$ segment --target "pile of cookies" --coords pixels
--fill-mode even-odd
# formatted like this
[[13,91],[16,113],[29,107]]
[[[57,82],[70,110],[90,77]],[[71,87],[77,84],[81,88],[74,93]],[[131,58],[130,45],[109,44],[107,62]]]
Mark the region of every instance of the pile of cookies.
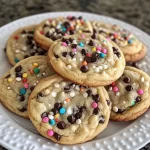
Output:
[[144,72],[134,67],[126,66],[126,62],[135,62],[143,58],[146,53],[146,46],[141,42],[132,34],[128,31],[116,25],[112,25],[97,21],[89,21],[81,17],[69,16],[67,17],[60,17],[47,19],[38,25],[34,25],[18,29],[12,34],[8,40],[6,48],[6,54],[9,61],[13,66],[0,80],[0,98],[5,107],[22,117],[29,118],[41,135],[55,142],[62,144],[73,144],[82,143],[91,140],[106,128],[110,119],[116,121],[128,121],[136,119],[146,111],[150,105],[150,77]]

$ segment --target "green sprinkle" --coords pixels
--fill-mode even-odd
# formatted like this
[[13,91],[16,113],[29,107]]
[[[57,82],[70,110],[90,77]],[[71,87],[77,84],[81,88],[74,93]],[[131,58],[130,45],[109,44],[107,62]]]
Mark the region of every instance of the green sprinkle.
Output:
[[132,106],[136,105],[135,104],[135,100],[132,100],[131,105]]
[[13,60],[17,63],[20,61],[18,60],[20,59],[16,58]]
[[20,94],[23,95],[26,93],[26,89],[25,88],[21,88],[20,90]]
[[40,70],[39,68],[34,68],[34,73],[37,74],[41,71]]

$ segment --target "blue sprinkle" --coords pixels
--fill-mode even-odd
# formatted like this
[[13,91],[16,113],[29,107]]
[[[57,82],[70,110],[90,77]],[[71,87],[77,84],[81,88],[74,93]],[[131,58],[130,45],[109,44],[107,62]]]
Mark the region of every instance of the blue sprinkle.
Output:
[[62,28],[62,31],[66,32],[67,29],[66,28]]
[[84,43],[80,42],[79,41],[79,46],[82,47],[84,47]]
[[133,40],[131,39],[129,39],[128,42],[128,44],[132,44]]
[[56,120],[52,119],[49,121],[50,125],[53,125],[51,126],[55,125],[55,121]]
[[13,60],[17,63],[20,61],[18,60],[20,59],[16,58]]
[[20,94],[23,95],[26,93],[26,89],[25,88],[21,88],[20,90]]
[[107,54],[102,53],[98,54],[100,55],[100,58],[104,58],[106,55]]
[[63,115],[64,114],[66,113],[66,109],[62,107],[59,111],[59,113]]

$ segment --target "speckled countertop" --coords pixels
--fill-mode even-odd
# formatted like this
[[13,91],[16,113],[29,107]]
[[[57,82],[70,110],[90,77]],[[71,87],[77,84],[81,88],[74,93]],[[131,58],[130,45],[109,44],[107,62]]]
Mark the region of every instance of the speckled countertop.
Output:
[[[150,0],[0,0],[0,27],[8,23],[20,18],[32,15],[46,12],[67,11],[77,11],[90,12],[99,14],[113,17],[127,22],[131,24],[136,26],[149,34],[150,34]],[[142,148],[141,150],[150,150],[150,142],[149,144]],[[0,146],[0,150],[4,150],[5,149]]]

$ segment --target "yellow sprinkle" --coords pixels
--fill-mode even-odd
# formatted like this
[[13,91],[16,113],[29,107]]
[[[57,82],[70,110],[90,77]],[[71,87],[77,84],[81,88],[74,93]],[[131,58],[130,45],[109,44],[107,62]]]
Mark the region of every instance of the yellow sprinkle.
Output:
[[34,68],[35,67],[38,67],[38,63],[33,63]]
[[94,48],[93,46],[92,51],[95,52],[96,50],[95,46]]
[[82,32],[81,30],[78,31],[80,35]]
[[8,82],[12,82],[12,78],[8,78]]
[[59,116],[59,114],[57,114],[53,117],[58,118]]
[[27,73],[23,73],[23,77],[25,78],[29,75]]

